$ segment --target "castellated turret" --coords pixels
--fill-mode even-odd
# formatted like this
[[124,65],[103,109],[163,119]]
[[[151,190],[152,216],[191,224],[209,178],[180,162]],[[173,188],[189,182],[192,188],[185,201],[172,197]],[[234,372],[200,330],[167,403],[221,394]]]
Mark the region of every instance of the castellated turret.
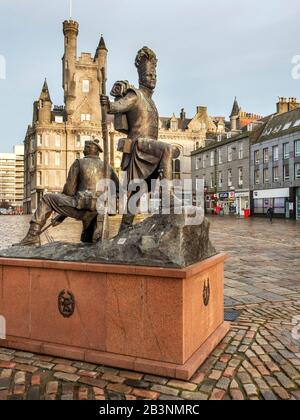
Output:
[[35,102],[36,110],[36,117],[39,123],[42,124],[50,124],[51,122],[52,103],[48,87],[47,80],[45,80],[39,99],[39,101]]
[[79,31],[79,23],[72,20],[63,22],[63,29],[65,44],[64,50],[63,65],[63,81],[64,97],[67,115],[72,115],[75,110],[75,103],[76,82],[75,78],[76,72],[77,48],[77,38]]

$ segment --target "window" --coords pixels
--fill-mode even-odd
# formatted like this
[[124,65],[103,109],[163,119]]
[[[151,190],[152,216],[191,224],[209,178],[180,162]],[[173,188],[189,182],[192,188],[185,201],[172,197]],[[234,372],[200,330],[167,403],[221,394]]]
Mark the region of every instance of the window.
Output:
[[255,180],[254,180],[256,185],[260,184],[260,170],[255,170],[254,176]]
[[89,114],[81,114],[81,120],[82,122],[87,121],[91,121],[91,115]]
[[180,179],[181,175],[181,164],[180,159],[174,159],[173,162],[173,177],[176,179]]
[[284,163],[283,170],[284,176],[284,180],[287,181],[290,179],[290,176],[289,163],[285,164]]
[[231,187],[232,185],[232,171],[230,168],[228,171],[228,186]]
[[273,162],[275,162],[279,160],[279,150],[278,146],[274,146],[272,150],[273,150]]
[[45,146],[48,147],[49,147],[49,136],[47,133],[45,136]]
[[41,186],[42,184],[42,174],[41,172],[37,172],[37,186]]
[[199,170],[201,167],[201,157],[197,157],[196,160],[196,170]]
[[231,162],[232,160],[232,146],[228,146],[228,162]]
[[270,180],[269,174],[269,170],[270,169],[266,168],[264,170],[264,183],[267,184],[268,184]]
[[215,153],[213,150],[210,155],[210,166],[214,166],[215,162]]
[[203,167],[205,170],[206,166],[206,155],[204,155],[203,158]]
[[289,143],[285,143],[283,146],[283,151],[284,159],[289,159],[290,151],[289,147]]
[[222,151],[221,147],[218,151],[218,160],[219,164],[222,164]]
[[218,180],[218,184],[221,189],[223,185],[223,172],[219,172]]
[[56,147],[61,147],[61,136],[58,134],[57,133],[55,143]]
[[266,148],[263,150],[264,162],[264,163],[268,163],[269,161],[269,150],[270,149]]
[[239,171],[239,186],[243,186],[243,168],[241,168],[243,167],[239,168],[238,173]]
[[37,146],[42,146],[42,137],[39,133],[39,135],[37,135]]
[[46,166],[49,165],[49,152],[46,151],[44,154],[45,159],[44,160],[46,161],[44,162]]
[[81,147],[81,137],[82,136],[78,135],[76,137],[76,147],[79,148]]
[[210,176],[210,187],[213,189],[215,187],[214,182],[214,175],[213,172]]
[[31,158],[31,166],[34,167],[35,163],[34,155],[32,153]]
[[60,166],[61,164],[61,156],[60,152],[56,152],[55,155],[55,164],[56,166]]
[[90,81],[88,80],[83,80],[82,83],[82,92],[85,93],[89,93],[90,89]]
[[40,152],[38,152],[37,157],[37,163],[38,165],[42,165],[42,153]]
[[239,146],[239,159],[243,159],[244,155],[244,150],[243,143],[240,143]]
[[277,167],[273,167],[273,182],[278,182],[279,180],[279,168]]
[[48,186],[49,182],[49,180],[48,171],[45,171],[44,174],[44,183],[46,187]]
[[296,163],[295,166],[295,179],[300,179],[300,163]]
[[295,156],[300,156],[300,140],[297,140],[295,143]]
[[255,151],[254,154],[254,158],[255,164],[259,164],[260,162],[260,154],[259,150],[257,151]]
[[60,124],[64,122],[63,120],[63,116],[55,116],[55,122]]

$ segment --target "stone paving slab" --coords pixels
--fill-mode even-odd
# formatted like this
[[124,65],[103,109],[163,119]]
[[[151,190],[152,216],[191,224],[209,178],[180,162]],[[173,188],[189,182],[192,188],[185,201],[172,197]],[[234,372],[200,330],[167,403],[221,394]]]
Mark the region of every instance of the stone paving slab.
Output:
[[[189,382],[178,381],[134,372],[129,372],[102,366],[5,349],[0,347],[0,400],[53,400],[57,399],[64,400],[132,400],[139,399],[164,400],[300,400],[300,341],[295,339],[296,324],[295,317],[300,315],[300,223],[275,220],[272,226],[264,219],[247,220],[221,217],[212,219],[211,237],[219,251],[229,251],[231,258],[226,264],[225,281],[226,288],[225,305],[227,309],[242,310],[241,316],[232,325],[231,331]],[[5,230],[3,226],[3,220],[0,216],[0,228],[3,233],[0,243],[11,241],[12,229],[8,225],[14,221],[15,226],[23,222],[20,232],[25,230],[24,219],[6,219]],[[70,240],[76,240],[80,232],[80,225],[66,221],[58,235],[66,235],[66,231],[71,231]],[[55,232],[51,231],[51,235],[56,236]]]

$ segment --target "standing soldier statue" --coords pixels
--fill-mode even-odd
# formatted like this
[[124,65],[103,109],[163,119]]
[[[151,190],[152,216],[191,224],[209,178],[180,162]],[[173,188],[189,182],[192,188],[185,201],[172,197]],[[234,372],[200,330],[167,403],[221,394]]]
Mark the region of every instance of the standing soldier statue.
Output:
[[[152,97],[156,86],[157,78],[156,70],[157,64],[157,59],[155,54],[151,49],[144,47],[138,53],[136,57],[135,64],[138,70],[139,80],[139,89],[132,86],[126,81],[116,82],[112,90],[111,95],[115,97],[115,102],[111,102],[107,96],[101,95],[101,105],[107,107],[107,113],[115,115],[115,129],[128,135],[128,138],[120,140],[118,150],[124,153],[121,166],[122,170],[127,172],[127,176],[128,182],[138,179],[145,180],[150,188],[151,181],[159,178],[172,181],[172,146],[158,140],[159,122],[159,117],[157,109]],[[122,231],[128,227],[132,226],[135,215],[130,213],[128,209],[126,215],[124,213],[120,230]]]
[[68,217],[83,221],[83,229],[81,237],[81,242],[96,242],[102,238],[103,220],[103,216],[99,216],[97,212],[97,185],[101,180],[106,178],[106,172],[109,174],[110,179],[114,181],[117,189],[119,184],[117,176],[110,165],[107,172],[103,162],[98,155],[103,152],[98,140],[94,140],[85,142],[84,154],[84,158],[76,160],[71,167],[68,176],[65,186],[61,194],[46,194],[41,200],[35,213],[32,218],[29,231],[23,240],[17,246],[33,246],[40,245],[40,236],[47,221],[54,211],[59,216],[54,219],[50,226],[56,227]]

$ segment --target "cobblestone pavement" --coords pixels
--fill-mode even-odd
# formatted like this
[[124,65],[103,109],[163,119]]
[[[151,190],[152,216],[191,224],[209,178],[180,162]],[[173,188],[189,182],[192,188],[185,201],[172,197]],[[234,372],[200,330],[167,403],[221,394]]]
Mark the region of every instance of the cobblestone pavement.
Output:
[[[0,400],[7,399],[78,399],[82,400],[93,399],[102,400],[106,399],[195,400],[249,399],[253,400],[300,399],[300,341],[295,340],[300,334],[300,328],[295,317],[300,316],[300,223],[275,220],[272,226],[265,219],[248,220],[212,217],[212,239],[219,250],[230,252],[231,259],[226,264],[225,310],[240,310],[242,315],[233,323],[231,330],[223,341],[189,382],[178,381],[105,367],[37,355],[0,348]],[[1,247],[11,244],[13,238],[21,237],[26,229],[23,218],[14,218],[0,217]],[[60,232],[50,232],[55,239],[62,238],[68,233],[69,240],[78,240],[80,229],[78,224],[69,221]]]

